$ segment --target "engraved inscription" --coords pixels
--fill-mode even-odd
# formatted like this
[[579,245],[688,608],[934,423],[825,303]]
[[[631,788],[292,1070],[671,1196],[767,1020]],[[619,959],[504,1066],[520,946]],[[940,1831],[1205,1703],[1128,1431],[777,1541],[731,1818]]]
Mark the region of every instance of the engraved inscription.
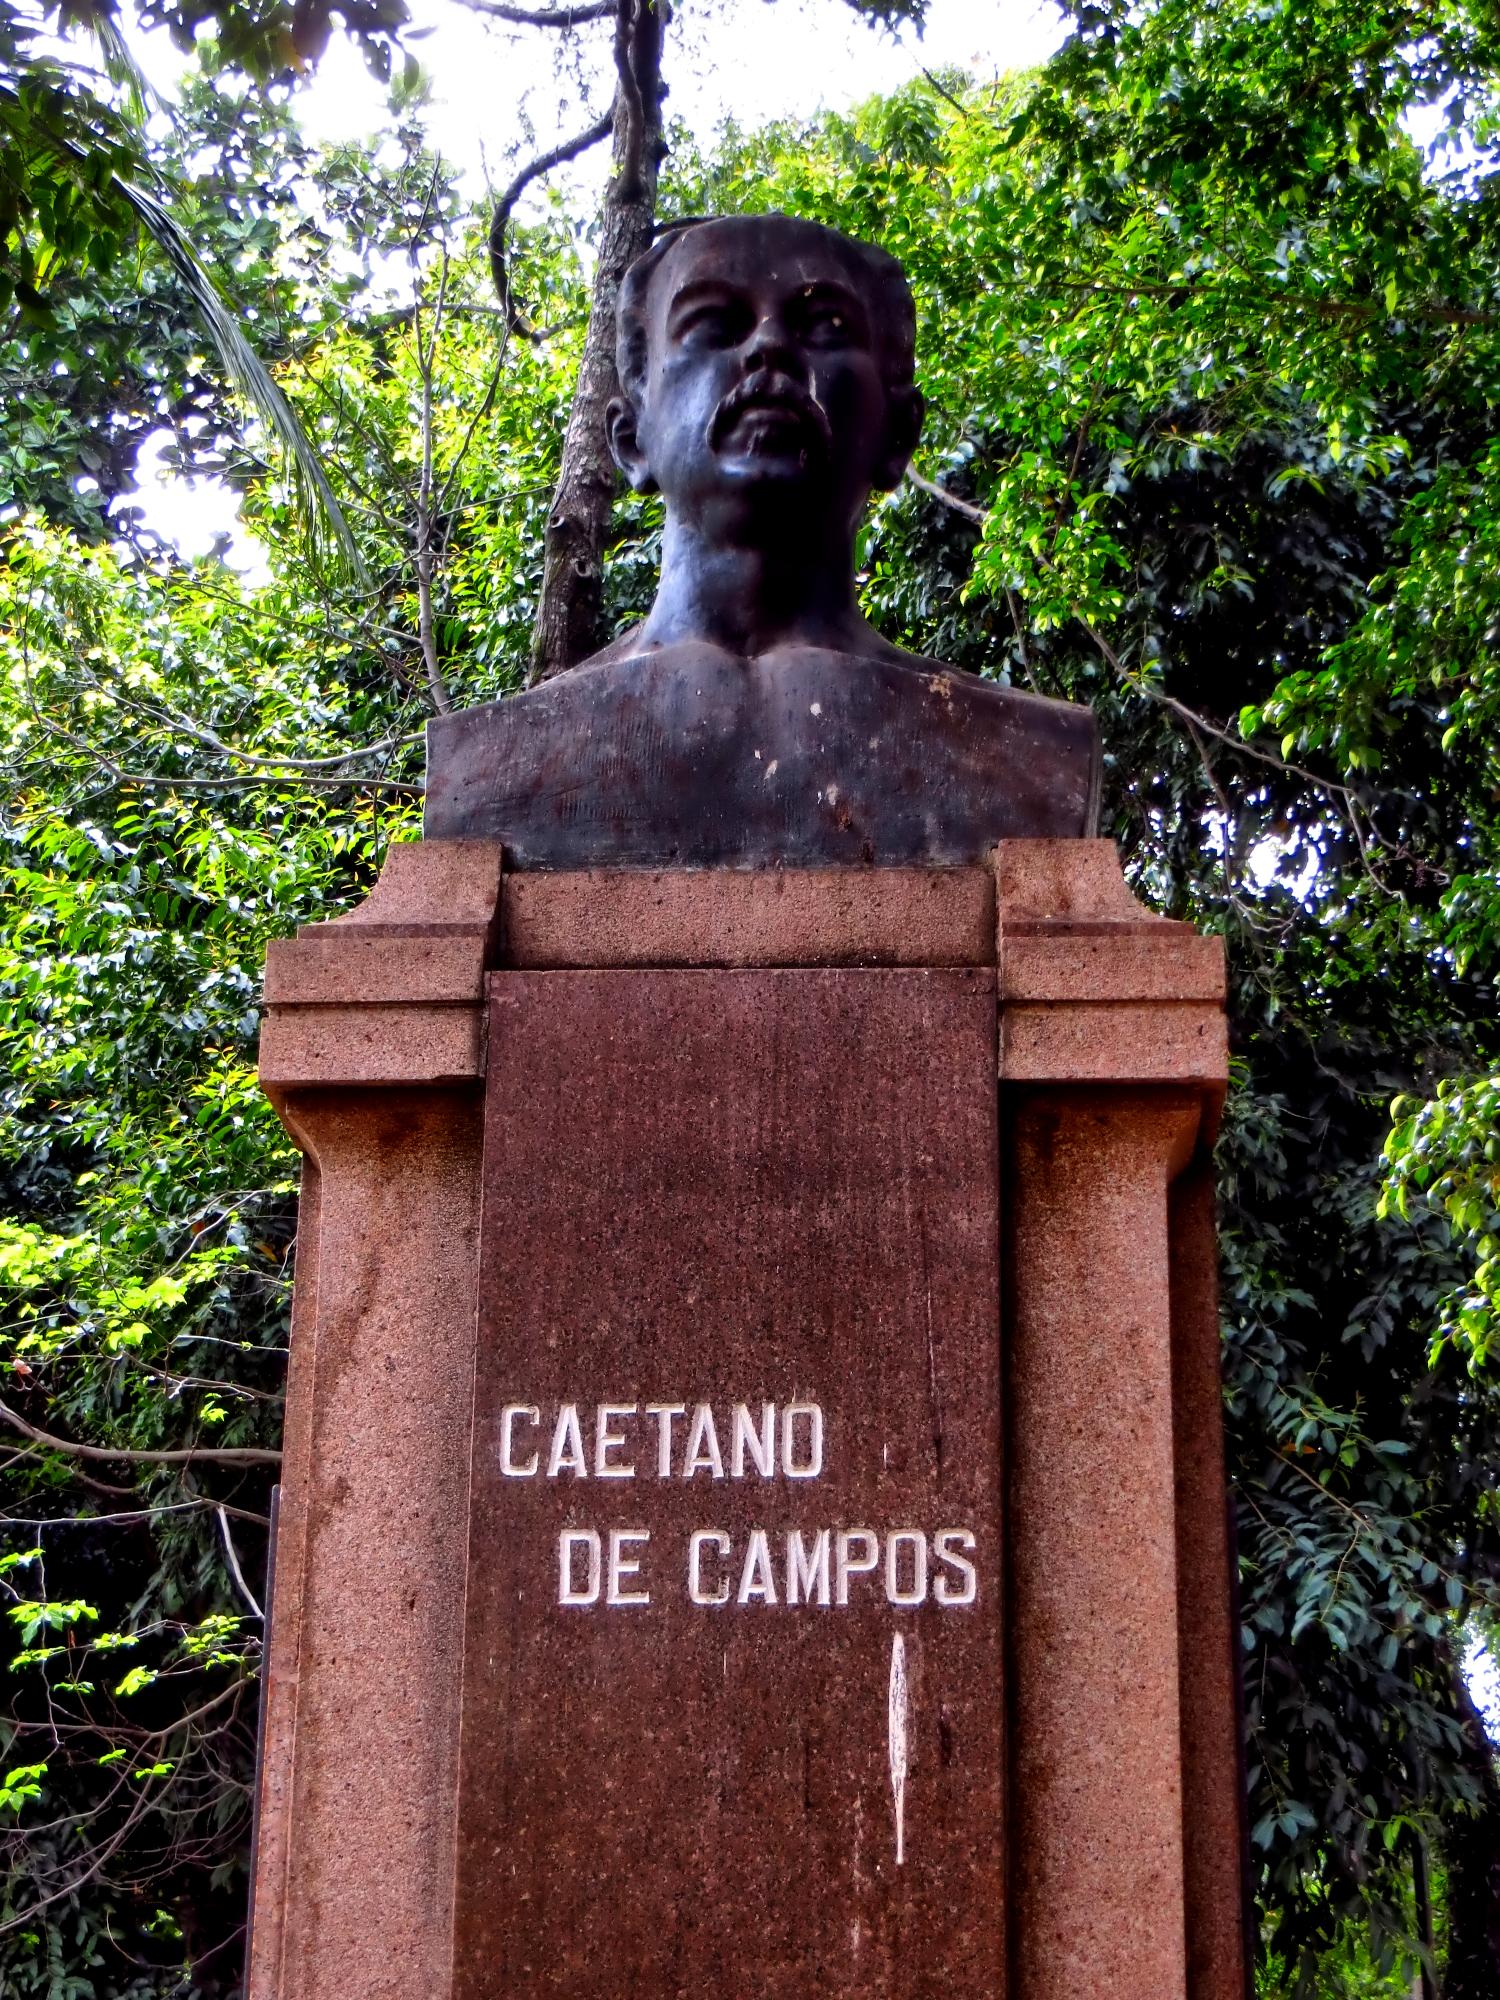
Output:
[[[557,1604],[580,1609],[651,1606],[653,1575],[696,1607],[844,1607],[881,1596],[893,1608],[910,1609],[931,1602],[950,1609],[975,1605],[980,1593],[972,1529],[829,1525],[805,1527],[752,1527],[738,1540],[719,1526],[689,1531],[679,1561],[669,1558],[664,1570],[649,1526],[565,1527],[557,1537]],[[709,1480],[817,1481],[823,1474],[830,1428],[821,1405],[814,1401],[736,1403],[716,1414],[712,1404],[603,1402],[589,1406],[567,1400],[546,1411],[534,1403],[506,1402],[500,1411],[498,1453],[501,1475],[508,1479]]]

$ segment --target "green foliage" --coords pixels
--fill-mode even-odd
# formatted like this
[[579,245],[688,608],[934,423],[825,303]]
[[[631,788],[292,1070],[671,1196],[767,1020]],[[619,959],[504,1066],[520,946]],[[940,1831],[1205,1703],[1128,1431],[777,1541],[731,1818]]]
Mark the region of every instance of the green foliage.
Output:
[[1457,1239],[1467,1247],[1472,1265],[1466,1285],[1444,1297],[1434,1338],[1434,1360],[1446,1344],[1462,1355],[1475,1377],[1485,1377],[1495,1360],[1500,1328],[1500,1077],[1489,1076],[1471,1082],[1445,1081],[1426,1103],[1398,1097],[1393,1106],[1394,1126],[1385,1146],[1390,1169],[1381,1200],[1382,1215],[1394,1208],[1409,1218],[1414,1194],[1421,1204],[1444,1215]]

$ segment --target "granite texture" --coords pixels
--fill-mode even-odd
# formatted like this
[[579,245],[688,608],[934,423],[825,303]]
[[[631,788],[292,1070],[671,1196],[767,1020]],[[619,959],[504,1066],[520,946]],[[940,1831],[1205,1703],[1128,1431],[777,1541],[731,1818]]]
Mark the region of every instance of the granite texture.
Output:
[[1194,1093],[1075,1089],[1018,1093],[1010,1108],[1005,1158],[1007,1275],[1008,1636],[1013,1946],[1011,2000],[1188,2000],[1182,1775],[1168,1188],[1195,1148],[1201,1111]]
[[283,1432],[283,1452],[268,1614],[253,1853],[251,1857],[252,1891],[245,1965],[246,2000],[280,2000],[282,1959],[287,1913],[294,1896],[288,1872],[292,1850],[292,1787],[303,1602],[305,1591],[308,1506],[312,1489],[311,1463],[321,1180],[315,1158],[305,1152],[297,1221],[297,1259]]
[[937,966],[994,962],[994,884],[990,869],[857,869],[750,871],[702,870],[620,871],[507,875],[503,895],[505,963],[514,967],[696,966]]
[[[498,972],[491,981],[493,1066],[488,1085],[460,1818],[455,2000],[710,1994],[721,2000],[999,1995],[1003,1988],[997,1207],[993,971]],[[835,1549],[826,1600],[788,1602],[786,1531],[865,1530],[879,1537],[877,1574],[855,1574],[840,1605]],[[559,1534],[647,1532],[621,1602],[561,1603]],[[785,1437],[770,1476],[731,1449],[731,1409],[742,1404],[775,1446],[779,1410],[816,1405],[824,1439],[818,1476],[787,1478]],[[942,1602],[939,1581],[967,1588],[930,1548],[945,1529],[970,1537],[974,1601]],[[579,1408],[587,1468],[546,1476],[559,1409]],[[697,1406],[710,1409],[723,1465],[686,1476]],[[712,1533],[699,1584],[725,1603],[691,1602],[689,1554],[693,1532]],[[666,1439],[670,1477],[659,1477],[662,1426],[643,1415],[651,1403],[683,1406]],[[623,1439],[599,1471],[598,1424]],[[573,1593],[587,1595],[586,1549],[575,1558]],[[767,1535],[765,1568],[749,1566],[755,1531]],[[810,1463],[811,1417],[803,1417],[799,1455]]]
[[1190,1083],[1200,1087],[1206,1120],[1205,1141],[1211,1143],[1228,1075],[1223,942],[1161,917],[1137,903],[1123,877],[1117,853],[1109,841],[1003,841],[996,850],[996,951],[1001,1009],[1001,1069],[1008,1082],[1042,1085],[1061,1082]]
[[248,2000],[427,2000],[445,1990],[451,1951],[452,1864],[480,1167],[483,975],[499,935],[500,850],[491,843],[394,846],[375,890],[354,912],[271,947],[260,1078],[305,1155],[262,1765]]
[[1157,924],[1166,921],[1137,902],[1125,880],[1115,845],[1107,839],[1008,839],[999,841],[994,853],[998,901],[1009,924],[1066,924],[1076,930],[1092,924]]
[[484,948],[477,949],[473,927],[412,935],[367,921],[357,927],[338,918],[331,923],[307,927],[293,940],[274,940],[268,948],[263,995],[268,1006],[292,1004],[338,1006],[394,1004],[478,1004],[482,996]]
[[297,1378],[290,1407],[273,1624],[273,1677],[262,1807],[251,2000],[429,2000],[446,1989],[451,1938],[453,1826],[472,1385],[481,1106],[477,1093],[392,1088],[297,1093],[288,1124],[317,1167],[317,1246],[303,1241],[298,1286],[311,1262],[312,1311],[298,1298]]
[[[368,897],[332,922],[342,935],[373,925],[391,936],[414,937],[455,934],[478,935],[488,956],[497,933],[502,850],[495,840],[480,838],[396,843],[388,848],[380,876]],[[324,936],[328,925],[304,926],[300,938]]]

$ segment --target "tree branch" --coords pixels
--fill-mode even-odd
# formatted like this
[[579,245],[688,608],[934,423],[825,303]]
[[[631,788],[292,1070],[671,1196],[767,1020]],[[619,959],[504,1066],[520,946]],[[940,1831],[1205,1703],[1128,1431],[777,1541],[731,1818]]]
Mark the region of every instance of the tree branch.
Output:
[[566,31],[574,27],[610,17],[615,13],[614,0],[587,0],[583,5],[537,10],[506,4],[504,0],[462,0],[462,4],[472,11],[515,25],[551,28]]
[[227,1512],[223,1506],[218,1506],[216,1510],[224,1548],[230,1571],[241,1596],[256,1619],[264,1623],[264,1614],[261,1606],[250,1589],[244,1577],[230,1530]]
[[421,413],[421,460],[416,505],[415,564],[418,588],[419,638],[430,698],[435,712],[440,715],[450,712],[453,702],[443,675],[437,650],[433,603],[433,489],[434,441],[433,380],[449,276],[449,258],[444,248],[430,335],[423,344],[420,313],[415,326],[417,355],[422,384]]
[[986,518],[985,509],[950,492],[939,485],[908,468],[905,476],[907,481],[919,490],[937,499],[975,524],[982,526]]
[[[1073,614],[1103,659],[1121,679],[1177,715],[1193,731],[1200,730],[1221,741],[1234,750],[1283,773],[1298,776],[1318,788],[1352,802],[1354,796],[1348,786],[1259,749],[1130,671],[1112,646],[1074,603],[1071,607]],[[920,490],[937,499],[975,524],[983,525],[987,510],[954,494],[909,469],[905,478]]]
[[33,1443],[69,1456],[95,1462],[124,1462],[148,1464],[168,1464],[213,1463],[233,1466],[278,1465],[283,1461],[280,1450],[252,1447],[194,1447],[161,1450],[110,1448],[87,1445],[62,1439],[34,1427],[4,1403],[0,1401],[0,1419]]
[[139,1523],[162,1515],[216,1508],[233,1517],[263,1528],[269,1528],[269,1517],[225,1502],[218,1502],[200,1497],[178,1502],[94,1515],[64,1515],[45,1517],[17,1517],[0,1514],[0,1526],[35,1529],[76,1526],[91,1528],[101,1524]]
[[[509,220],[518,200],[535,179],[576,158],[609,136],[614,124],[613,108],[581,133],[537,156],[517,174],[500,196],[491,219],[488,237],[488,252],[492,279],[508,329],[534,342],[541,336],[520,314],[513,304],[505,250]],[[590,18],[600,18],[615,11],[612,2]]]
[[616,158],[618,166],[617,197],[626,202],[638,199],[644,188],[644,134],[646,111],[643,93],[642,67],[638,51],[643,22],[652,10],[653,0],[618,0],[615,39],[615,59],[617,75],[617,106],[621,114]]
[[[1457,326],[1486,326],[1495,323],[1495,312],[1437,301],[1404,303],[1393,313],[1382,302],[1322,297],[1271,286],[1245,291],[1203,284],[1197,279],[1120,281],[1049,279],[1050,290],[1105,296],[1183,298],[1196,290],[1211,291],[1217,301],[1257,313],[1272,308],[1286,308],[1332,319],[1416,319]],[[1035,280],[1026,276],[986,276],[988,285],[1008,289],[1032,289]]]
[[618,82],[613,123],[615,171],[605,192],[587,332],[545,535],[543,577],[533,634],[530,680],[536,682],[572,667],[595,649],[601,637],[603,555],[617,478],[607,439],[605,412],[618,387],[615,365],[618,295],[626,270],[651,245],[660,162],[663,155],[661,58],[663,29],[668,15],[666,0],[617,0],[615,51]]

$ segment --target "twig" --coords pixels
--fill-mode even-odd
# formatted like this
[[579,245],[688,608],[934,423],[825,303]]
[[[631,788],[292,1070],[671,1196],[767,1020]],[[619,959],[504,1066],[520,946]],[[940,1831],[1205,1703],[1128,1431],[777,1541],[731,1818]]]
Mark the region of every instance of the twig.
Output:
[[421,796],[425,787],[414,782],[353,776],[322,776],[302,771],[251,771],[204,777],[133,772],[122,767],[96,747],[68,731],[50,717],[38,715],[39,723],[50,733],[91,758],[103,772],[122,784],[148,789],[202,791],[266,785],[294,785],[314,789],[340,789],[371,790]]
[[[227,742],[213,730],[195,721],[164,701],[144,702],[113,679],[106,683],[112,703],[138,713],[145,721],[183,732],[220,755],[260,770],[314,774],[334,774],[355,761],[421,741],[422,731],[398,732],[338,753],[315,757],[253,754]],[[103,690],[106,684],[90,674],[90,682]],[[410,634],[399,634],[404,639],[410,644]]]
[[246,1583],[232,1538],[226,1511],[220,1504],[216,1509],[227,1561],[236,1586],[254,1616],[263,1623],[264,1615],[260,1605]]
[[[1333,318],[1377,319],[1422,319],[1459,326],[1491,325],[1497,316],[1491,311],[1436,302],[1403,304],[1396,313],[1389,313],[1382,302],[1326,298],[1272,288],[1239,291],[1213,286],[1216,300],[1254,312],[1277,306]],[[1175,280],[1146,281],[1048,280],[1051,290],[1124,297],[1157,296],[1173,299],[1203,287],[1195,276]],[[1009,289],[1031,288],[1034,282],[1031,276],[986,274],[987,286]]]
[[90,1527],[100,1524],[134,1523],[151,1519],[159,1515],[218,1507],[234,1517],[268,1529],[270,1524],[267,1516],[228,1503],[195,1498],[184,1501],[98,1515],[67,1515],[31,1518],[0,1515],[0,1525],[9,1527],[44,1528],[77,1526]]
[[1007,585],[1005,591],[1007,606],[1012,623],[1022,669],[1028,684],[1034,692],[1040,692],[1031,665],[1024,626],[1017,598],[1013,589]]
[[[1143,679],[1126,667],[1117,652],[1074,603],[1072,613],[1106,662],[1121,679],[1177,714],[1191,729],[1199,729],[1229,745],[1233,749],[1286,774],[1299,776],[1315,786],[1352,802],[1353,795],[1349,787],[1259,749]],[[954,494],[909,469],[905,475],[910,483],[979,525],[987,518],[985,509]]]
[[499,351],[484,394],[467,427],[457,453],[446,475],[437,500],[437,512],[446,514],[452,489],[470,449],[480,424],[489,414],[493,406],[507,357],[510,331],[508,324],[502,335]]
[[[1294,776],[1342,802],[1367,875],[1382,891],[1404,899],[1400,891],[1381,881],[1371,862],[1368,838],[1360,823],[1360,801],[1351,787],[1259,748],[1159,688],[1143,676],[1128,669],[1114,648],[1074,601],[1069,609],[1107,664],[1125,684],[1174,713],[1195,736],[1200,731],[1220,741],[1239,754],[1286,775]],[[919,489],[942,502],[973,523],[982,525],[987,517],[984,509],[908,469],[905,478]],[[1054,567],[1047,558],[1038,554],[1038,559],[1048,570]],[[1378,830],[1371,826],[1371,834],[1378,839]]]
[[1074,603],[1071,607],[1073,614],[1105,660],[1123,681],[1176,714],[1190,729],[1196,727],[1254,760],[1286,774],[1300,777],[1317,788],[1338,796],[1351,805],[1355,798],[1350,788],[1334,780],[1257,748],[1165,692],[1126,667],[1114,649]]
[[969,108],[945,86],[937,76],[924,65],[920,65],[921,73],[933,90],[943,98],[966,120],[971,116]]
[[131,1808],[113,1835],[94,1855],[86,1867],[55,1889],[40,1897],[21,1912],[7,1919],[0,1919],[0,1934],[13,1930],[33,1920],[40,1911],[85,1886],[101,1872],[126,1839],[153,1800],[153,1792],[144,1785]]
[[151,1378],[165,1383],[172,1387],[207,1389],[211,1392],[268,1403],[281,1403],[284,1399],[285,1389],[266,1391],[216,1378],[209,1378],[192,1375],[180,1375],[154,1366],[127,1352],[122,1357],[132,1366]]
[[226,1465],[278,1465],[283,1461],[280,1450],[252,1447],[194,1447],[160,1450],[98,1447],[61,1439],[31,1425],[1,1400],[0,1419],[34,1443],[70,1456],[97,1462],[124,1462],[154,1464],[216,1463]]
[[982,526],[987,517],[985,509],[950,492],[946,489],[909,468],[905,475],[908,482],[923,492],[941,501],[973,523]]

